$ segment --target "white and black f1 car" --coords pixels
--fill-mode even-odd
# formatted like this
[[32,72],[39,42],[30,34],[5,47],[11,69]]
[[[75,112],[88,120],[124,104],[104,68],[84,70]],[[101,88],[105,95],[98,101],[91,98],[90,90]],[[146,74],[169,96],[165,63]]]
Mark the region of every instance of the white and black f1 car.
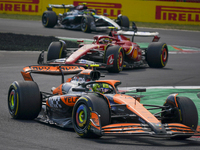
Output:
[[[122,27],[128,29],[129,27],[129,20],[127,16],[123,16],[120,14],[116,20],[113,20],[107,17],[102,15],[98,15],[95,13],[96,11],[92,9],[88,9],[86,5],[85,4],[76,6],[72,5],[55,5],[49,4],[49,7],[47,7],[47,11],[44,12],[42,16],[42,23],[44,27],[48,27],[51,28],[57,25],[67,29],[76,29],[81,30],[84,32],[98,31],[102,31],[108,29],[105,27],[110,26],[112,26],[121,29]],[[64,13],[62,14],[56,15],[56,14],[52,9],[54,8],[59,8],[64,9]],[[68,9],[67,13],[66,9]],[[134,23],[133,26],[135,26]]]

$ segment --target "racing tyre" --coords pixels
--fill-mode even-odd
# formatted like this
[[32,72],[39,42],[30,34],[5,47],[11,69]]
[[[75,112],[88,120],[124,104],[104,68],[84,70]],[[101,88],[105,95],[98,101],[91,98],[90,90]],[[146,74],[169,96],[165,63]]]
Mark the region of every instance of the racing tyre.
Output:
[[90,33],[91,31],[91,25],[93,21],[94,23],[94,18],[92,16],[86,15],[87,16],[83,16],[81,20],[81,29],[83,32]]
[[41,109],[41,103],[42,105],[41,99],[41,95],[38,86],[35,82],[31,81],[28,81],[20,82],[14,81],[10,86],[8,93],[8,107],[10,115],[15,119],[24,119],[31,120],[37,117]]
[[53,11],[45,11],[42,16],[42,23],[44,27],[53,28],[57,23],[58,18],[55,12]]
[[[194,103],[190,98],[184,97],[176,97],[177,103],[178,105],[178,109],[176,106],[175,102],[174,102],[171,100],[167,100],[164,105],[165,106],[169,106],[169,109],[172,109],[171,114],[168,114],[162,113],[162,117],[167,119],[162,120],[162,123],[181,123],[194,129],[195,130],[196,130],[198,123],[198,114],[197,109]],[[172,139],[185,139],[190,137],[192,136],[174,136],[176,137],[172,137]]]
[[75,104],[73,110],[72,117],[73,125],[74,129],[76,132],[80,137],[91,138],[100,138],[101,136],[101,134],[96,134],[90,130],[92,128],[90,120],[92,111],[97,112],[100,116],[100,122],[101,126],[104,126],[109,124],[110,122],[110,113],[108,104],[104,98],[100,95],[92,93],[80,98],[79,99]]
[[153,68],[162,68],[166,66],[168,59],[168,49],[166,44],[164,43],[157,42],[153,42],[150,44],[149,45],[147,49],[146,56],[146,60],[149,66]]
[[66,53],[64,50],[66,49],[66,44],[65,42],[55,41],[57,42],[52,42],[49,46],[47,52],[48,50],[47,55],[47,61],[53,60],[55,59],[59,59],[65,57]]
[[122,47],[116,45],[114,46],[109,46],[105,53],[105,61],[107,65],[107,68],[108,72],[114,73],[118,73],[123,70],[124,56],[124,52],[122,48]]
[[119,26],[124,27],[129,29],[129,20],[127,16],[119,16],[117,19],[117,24],[118,22]]

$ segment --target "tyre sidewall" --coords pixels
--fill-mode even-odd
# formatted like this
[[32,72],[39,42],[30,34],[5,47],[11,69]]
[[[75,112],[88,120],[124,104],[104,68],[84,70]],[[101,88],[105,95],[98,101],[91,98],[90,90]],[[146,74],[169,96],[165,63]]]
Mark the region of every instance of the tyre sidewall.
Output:
[[[42,21],[43,26],[49,28],[53,28],[57,23],[58,18],[55,12],[53,11],[45,11],[42,16]],[[45,25],[43,20],[46,19],[46,22]],[[46,16],[46,18],[43,17]]]
[[154,43],[151,43],[148,47],[146,55],[146,60],[149,66],[153,68],[162,68],[166,66],[168,59],[168,49],[166,44],[164,43],[156,42],[152,42]]
[[[8,92],[8,107],[10,115],[15,119],[26,119],[31,120],[37,117],[41,109],[41,103],[42,105],[41,99],[41,95],[38,86],[35,82],[31,81],[18,82],[16,81],[11,84],[11,85]],[[10,104],[10,99],[12,95],[16,97],[15,98],[16,105],[14,105],[14,109],[11,109]],[[11,93],[14,92],[14,94]]]
[[[91,31],[91,23],[93,20],[92,21],[93,17],[88,15],[84,15],[81,20],[81,29],[83,32],[90,33]],[[82,24],[85,23],[85,28],[82,28]],[[82,21],[86,20],[85,21],[85,22]]]
[[[84,137],[88,137],[88,134],[90,134],[91,123],[90,121],[92,108],[92,104],[90,100],[90,99],[83,97],[79,98],[79,99],[74,106],[72,114],[72,120],[74,129],[79,136]],[[76,122],[76,112],[78,108],[81,104],[84,104],[86,106],[87,112],[87,120],[85,124],[85,126],[82,130],[80,127],[79,128]]]
[[[109,46],[105,53],[106,53],[105,58],[106,58],[105,60],[106,64],[109,65],[108,62],[110,60],[108,60],[111,55],[114,55],[114,58],[113,67],[111,68],[108,66],[108,69],[109,72],[118,73],[123,70],[124,58],[124,52],[122,47],[118,46]],[[122,60],[123,58],[122,63],[120,67],[119,56],[121,52],[122,56]]]

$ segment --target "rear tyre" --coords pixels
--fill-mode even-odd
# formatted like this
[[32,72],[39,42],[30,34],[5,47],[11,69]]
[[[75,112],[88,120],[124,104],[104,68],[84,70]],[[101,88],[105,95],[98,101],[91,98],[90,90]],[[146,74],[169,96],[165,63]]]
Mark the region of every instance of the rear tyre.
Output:
[[129,29],[129,20],[127,16],[119,16],[117,19],[117,24],[118,22],[119,26],[124,27]]
[[94,18],[92,16],[86,15],[82,17],[81,22],[81,29],[83,32],[90,33],[91,31],[91,23],[94,22]]
[[72,118],[74,129],[76,132],[80,137],[91,138],[98,138],[102,136],[94,133],[90,131],[91,125],[90,121],[91,115],[91,111],[95,111],[96,112],[100,115],[100,119],[101,125],[102,126],[108,125],[110,122],[110,116],[108,104],[104,98],[99,95],[92,93],[94,94],[89,94],[86,96],[79,98],[79,99],[74,106],[72,116]]
[[31,81],[20,82],[14,81],[10,86],[8,93],[8,107],[10,115],[15,119],[24,119],[31,120],[37,117],[41,109],[41,103],[42,105],[41,99],[41,95],[38,86],[35,82]]
[[66,49],[66,43],[58,41],[54,42],[53,42],[49,45],[47,55],[47,61],[53,60],[55,59],[59,59],[65,57],[65,53],[66,54],[64,50]]
[[42,22],[43,26],[49,28],[53,28],[57,23],[58,18],[55,12],[53,11],[45,11],[42,16]]
[[168,59],[168,49],[166,44],[164,43],[156,42],[152,42],[154,43],[149,44],[146,54],[146,60],[149,66],[149,67],[156,68],[162,68],[166,66]]
[[118,73],[123,70],[124,58],[124,52],[122,48],[123,47],[118,46],[114,45],[116,46],[109,46],[105,53],[106,53],[105,56],[105,61],[107,65],[107,68],[108,72],[114,73]]
[[[169,108],[174,110],[173,113],[174,114],[166,114],[168,115],[162,114],[162,117],[168,118],[172,118],[171,119],[167,119],[162,121],[164,123],[181,123],[194,129],[195,130],[196,130],[198,123],[198,114],[197,109],[193,101],[190,99],[186,97],[177,97],[176,99],[178,104],[178,108],[176,106],[176,104],[171,101],[165,101],[167,102],[163,105],[165,106],[169,106]],[[176,136],[171,139],[185,139],[190,137],[192,136]],[[175,109],[173,108],[177,108],[178,109]]]

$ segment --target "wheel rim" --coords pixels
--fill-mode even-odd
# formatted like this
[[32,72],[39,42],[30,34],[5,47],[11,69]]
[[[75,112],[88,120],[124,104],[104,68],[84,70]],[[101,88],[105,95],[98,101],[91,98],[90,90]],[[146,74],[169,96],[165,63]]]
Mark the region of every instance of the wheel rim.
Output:
[[83,104],[81,104],[76,111],[76,123],[78,128],[82,128],[82,129],[86,126],[87,118],[87,107]]
[[123,55],[121,51],[120,51],[118,59],[119,65],[119,67],[122,67],[123,61]]
[[167,58],[167,51],[165,47],[162,53],[162,58],[163,62],[166,62]]
[[84,17],[82,24],[81,22],[81,27],[82,31],[85,31],[87,27],[86,23],[86,19]]
[[47,15],[45,13],[42,18],[42,21],[45,26],[47,22]]
[[9,102],[8,100],[9,109],[12,115],[15,111],[17,101],[15,91],[16,90],[12,89],[9,96]]

